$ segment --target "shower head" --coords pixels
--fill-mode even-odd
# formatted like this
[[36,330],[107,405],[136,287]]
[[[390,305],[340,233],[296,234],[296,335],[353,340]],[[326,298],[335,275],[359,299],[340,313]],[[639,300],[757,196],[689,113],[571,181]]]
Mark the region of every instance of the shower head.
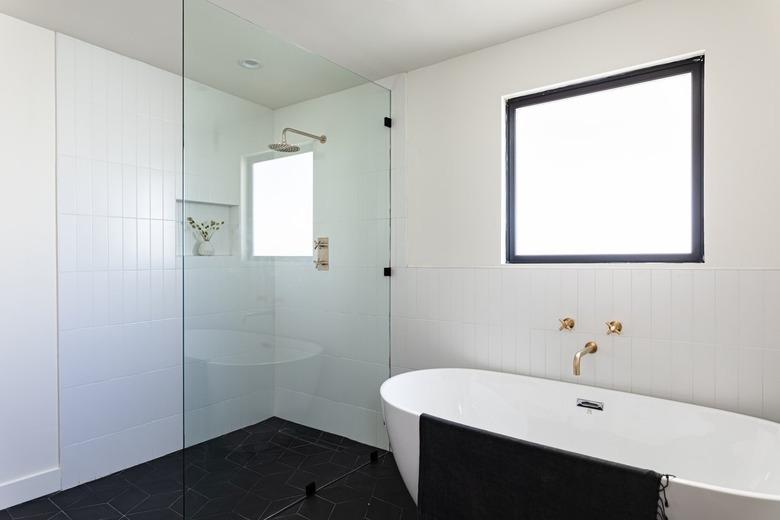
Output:
[[289,153],[296,152],[300,151],[300,146],[288,144],[283,140],[282,142],[269,144],[268,147],[273,150],[278,152]]
[[300,151],[300,146],[287,143],[286,134],[288,131],[314,139],[318,140],[322,144],[326,143],[327,139],[326,135],[317,135],[291,128],[287,128],[283,129],[281,141],[278,143],[273,143],[268,145],[269,148],[277,152],[290,153]]

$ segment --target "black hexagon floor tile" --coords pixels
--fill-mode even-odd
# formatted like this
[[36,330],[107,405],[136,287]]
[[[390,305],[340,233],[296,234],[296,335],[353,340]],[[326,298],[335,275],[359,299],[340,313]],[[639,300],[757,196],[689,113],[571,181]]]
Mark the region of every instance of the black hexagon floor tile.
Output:
[[[0,520],[217,520],[263,520],[267,519],[326,520],[416,520],[415,506],[404,486],[392,455],[379,450],[380,459],[369,465],[370,455],[376,448],[330,433],[273,417],[259,423],[85,484],[0,511]],[[319,488],[315,496],[305,498],[304,489],[314,480]],[[183,498],[181,490],[188,490]]]

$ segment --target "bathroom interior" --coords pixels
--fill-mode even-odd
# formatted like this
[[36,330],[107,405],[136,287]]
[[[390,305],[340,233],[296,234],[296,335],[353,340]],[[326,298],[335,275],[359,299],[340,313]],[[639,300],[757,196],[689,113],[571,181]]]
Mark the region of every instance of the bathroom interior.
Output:
[[780,509],[780,344],[773,325],[780,311],[780,147],[780,0],[506,0],[430,2],[370,0],[0,0],[0,213],[4,222],[0,273],[0,520],[353,520],[567,519],[778,520]]

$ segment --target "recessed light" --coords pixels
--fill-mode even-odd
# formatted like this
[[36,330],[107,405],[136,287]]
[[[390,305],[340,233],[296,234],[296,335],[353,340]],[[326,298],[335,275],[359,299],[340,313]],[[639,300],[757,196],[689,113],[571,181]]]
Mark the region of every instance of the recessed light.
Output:
[[258,60],[254,59],[243,59],[238,62],[241,67],[248,69],[257,69],[261,68],[261,64]]

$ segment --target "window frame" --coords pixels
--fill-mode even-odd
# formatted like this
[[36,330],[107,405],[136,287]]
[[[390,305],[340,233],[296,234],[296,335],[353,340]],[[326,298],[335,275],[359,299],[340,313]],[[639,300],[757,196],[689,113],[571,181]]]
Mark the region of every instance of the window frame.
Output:
[[[704,97],[703,92],[704,56],[700,55],[682,60],[635,70],[620,74],[507,99],[505,103],[506,145],[506,264],[560,263],[612,263],[627,262],[704,263],[704,231],[703,208],[704,181],[703,168],[703,137]],[[691,73],[692,114],[691,156],[692,206],[692,247],[690,253],[657,254],[525,255],[515,255],[515,112],[518,108],[655,80],[687,73]]]

